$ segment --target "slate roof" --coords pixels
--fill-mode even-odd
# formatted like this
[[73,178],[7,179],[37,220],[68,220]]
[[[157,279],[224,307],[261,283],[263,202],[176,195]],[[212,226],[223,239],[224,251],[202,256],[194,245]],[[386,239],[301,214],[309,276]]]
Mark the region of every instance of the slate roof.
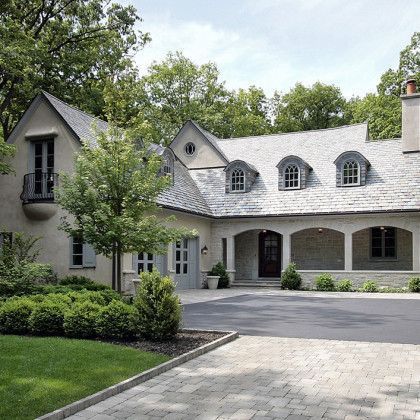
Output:
[[65,122],[76,135],[80,141],[87,140],[95,144],[95,138],[93,128],[94,123],[99,131],[105,131],[108,125],[105,121],[84,112],[68,104],[45,91],[42,91],[42,94],[63,119]]
[[[364,212],[401,211],[420,210],[420,153],[402,154],[401,139],[374,141],[368,140],[368,124],[358,124],[338,128],[282,134],[218,140],[218,144],[229,160],[241,159],[255,166],[259,173],[249,193],[225,193],[225,172],[222,168],[190,170],[191,175],[211,210],[213,216],[222,217],[247,216],[268,216]],[[372,163],[367,173],[366,185],[355,187],[337,187],[335,159],[344,151],[359,151]],[[283,158],[290,155],[299,156],[313,168],[309,173],[306,183],[306,188],[299,190],[278,190],[278,170],[276,166]]]

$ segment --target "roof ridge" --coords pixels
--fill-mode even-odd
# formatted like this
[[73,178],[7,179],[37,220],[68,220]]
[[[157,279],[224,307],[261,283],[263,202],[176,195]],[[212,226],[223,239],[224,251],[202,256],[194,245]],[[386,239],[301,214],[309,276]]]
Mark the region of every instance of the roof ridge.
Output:
[[244,139],[260,137],[267,137],[278,136],[298,134],[304,133],[315,132],[334,130],[353,127],[363,125],[367,126],[369,124],[365,122],[361,122],[363,123],[349,124],[345,125],[336,127],[332,127],[320,129],[306,130],[289,132],[285,132],[265,134],[249,136],[236,137],[224,138],[218,138],[218,140],[223,141],[235,140],[240,139]]
[[107,124],[108,122],[94,115],[84,111],[80,109],[73,105],[72,105],[44,90],[41,90],[41,92],[49,101],[49,96],[53,98],[68,107],[93,119],[98,120]]

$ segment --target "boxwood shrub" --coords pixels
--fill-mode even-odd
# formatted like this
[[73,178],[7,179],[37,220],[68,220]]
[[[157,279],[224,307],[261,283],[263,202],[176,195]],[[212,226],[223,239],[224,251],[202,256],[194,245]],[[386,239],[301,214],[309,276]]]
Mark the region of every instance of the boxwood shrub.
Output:
[[378,288],[376,283],[374,281],[368,280],[370,281],[366,281],[362,286],[362,291],[365,292],[372,292],[370,293],[378,292]]
[[29,324],[29,319],[33,310],[34,310],[37,303],[28,298],[19,298],[17,299],[10,299],[2,304],[0,307],[0,332],[4,334],[24,334],[28,333],[30,329]]
[[138,328],[138,312],[135,307],[122,302],[114,300],[109,305],[102,307],[98,315],[96,325],[96,331],[100,338],[117,339],[131,339],[136,335]]
[[96,325],[98,316],[101,310],[101,306],[98,304],[88,300],[75,303],[69,310],[65,312],[63,325],[65,334],[66,336],[78,338],[91,338],[96,336]]
[[347,279],[343,279],[337,283],[337,290],[341,292],[349,292],[353,290],[353,286],[351,281]]
[[410,292],[419,293],[420,291],[420,277],[413,277],[412,279],[411,277],[408,283],[408,288]]
[[316,289],[320,291],[335,291],[336,287],[333,279],[331,274],[325,273],[316,277],[315,281]]
[[65,312],[69,309],[69,305],[65,301],[61,301],[58,299],[45,299],[45,300],[36,305],[29,318],[30,331],[35,335],[50,335],[52,336],[63,335],[64,331],[63,326]]
[[281,277],[281,288],[285,289],[294,290],[299,290],[301,286],[302,280],[301,275],[297,272],[296,268],[296,264],[292,263],[290,263],[286,268],[283,273]]

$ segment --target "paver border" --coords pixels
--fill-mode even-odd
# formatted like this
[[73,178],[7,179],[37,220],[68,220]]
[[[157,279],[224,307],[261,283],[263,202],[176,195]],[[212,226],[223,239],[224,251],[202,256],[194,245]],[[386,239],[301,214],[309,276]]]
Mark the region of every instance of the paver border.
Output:
[[194,329],[183,329],[189,331],[201,331],[208,332],[227,333],[224,336],[202,346],[181,355],[164,363],[102,390],[96,393],[74,402],[37,418],[36,420],[61,420],[87,408],[102,401],[150,379],[173,368],[234,340],[239,337],[238,331],[229,331]]

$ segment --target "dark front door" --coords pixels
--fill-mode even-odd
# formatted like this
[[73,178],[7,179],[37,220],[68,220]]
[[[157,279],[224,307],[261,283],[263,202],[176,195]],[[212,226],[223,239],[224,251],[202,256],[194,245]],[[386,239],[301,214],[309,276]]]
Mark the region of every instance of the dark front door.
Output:
[[281,272],[281,235],[277,233],[270,231],[262,231],[259,235],[259,277],[279,277]]

